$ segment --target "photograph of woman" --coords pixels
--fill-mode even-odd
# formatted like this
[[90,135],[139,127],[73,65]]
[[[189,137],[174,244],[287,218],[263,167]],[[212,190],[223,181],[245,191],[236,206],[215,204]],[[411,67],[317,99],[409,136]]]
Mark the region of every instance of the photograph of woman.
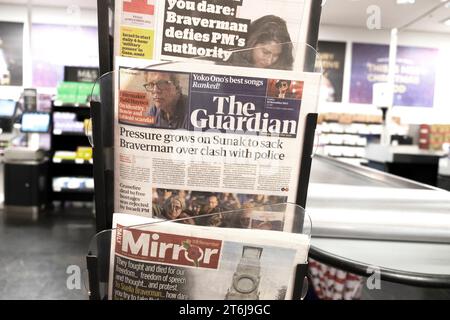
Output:
[[266,15],[254,21],[250,24],[246,47],[233,53],[227,63],[236,66],[264,68],[269,69],[292,70],[294,61],[293,54],[293,47],[285,20],[277,16],[271,15]]

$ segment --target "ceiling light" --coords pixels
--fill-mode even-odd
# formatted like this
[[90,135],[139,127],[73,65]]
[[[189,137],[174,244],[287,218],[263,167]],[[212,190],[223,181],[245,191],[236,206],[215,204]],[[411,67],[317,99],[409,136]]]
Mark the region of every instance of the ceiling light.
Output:
[[450,18],[448,18],[444,20],[443,23],[444,25],[445,23],[445,25],[450,27]]
[[397,2],[396,0],[397,4],[414,4],[415,2],[415,0],[397,0]]

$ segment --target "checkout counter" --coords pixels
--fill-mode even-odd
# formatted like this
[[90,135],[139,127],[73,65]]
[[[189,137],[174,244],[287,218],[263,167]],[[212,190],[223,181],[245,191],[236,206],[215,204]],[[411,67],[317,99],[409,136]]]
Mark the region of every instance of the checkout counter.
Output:
[[444,152],[440,152],[420,149],[417,145],[391,145],[369,144],[366,149],[366,157],[368,161],[367,166],[376,169],[389,173],[433,186],[437,186],[438,170],[440,157],[446,156]]
[[380,271],[381,280],[423,288],[450,288],[450,192],[365,167],[355,166],[320,156],[315,156],[313,160],[306,209],[312,219],[312,245],[310,251],[310,257],[327,265],[365,277],[369,277],[368,270],[375,267]]
[[448,191],[450,191],[450,154],[448,157],[440,159],[438,173],[438,187],[444,189]]

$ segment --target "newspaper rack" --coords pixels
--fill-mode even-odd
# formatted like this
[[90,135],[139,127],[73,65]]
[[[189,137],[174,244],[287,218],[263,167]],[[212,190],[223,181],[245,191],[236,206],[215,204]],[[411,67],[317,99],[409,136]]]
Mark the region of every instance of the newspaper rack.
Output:
[[[91,244],[87,258],[89,278],[89,290],[91,299],[101,299],[108,298],[104,287],[108,282],[109,258],[111,243],[111,232],[114,209],[114,124],[115,118],[114,101],[115,97],[113,85],[119,71],[113,71],[105,74],[99,78],[96,84],[99,88],[100,95],[91,97],[90,103],[92,124],[86,133],[93,147],[95,194],[96,228],[98,234]],[[303,136],[300,158],[300,167],[296,192],[295,204],[287,203],[282,204],[294,214],[296,222],[290,232],[299,233],[310,235],[311,224],[304,211],[306,201],[317,119],[317,113],[313,112],[305,115],[303,122],[299,127],[298,134]],[[321,62],[315,49],[307,44],[299,44],[289,43],[296,52],[301,52],[301,67],[297,70],[313,74],[322,74]],[[294,299],[299,299],[303,297],[307,283],[304,279],[307,272],[307,260],[304,264],[299,264],[297,268],[294,295]],[[145,68],[151,68],[170,65],[176,70],[178,64],[198,65],[204,67],[211,61],[205,61],[201,58],[194,58],[181,62],[164,62],[158,61]],[[243,214],[243,211],[227,212],[230,216]],[[285,71],[294,74],[294,71]]]
[[[244,209],[174,220],[164,220],[150,223],[124,227],[130,229],[148,230],[164,224],[172,224],[176,223],[203,226],[212,221],[218,221],[227,222],[221,227],[208,227],[211,228],[225,228],[242,229],[237,232],[251,236],[252,232],[259,232],[251,229],[259,229],[272,230],[271,233],[287,232],[296,230],[307,239],[305,250],[309,250],[311,230],[311,222],[309,217],[301,207],[293,204],[285,203],[284,204],[268,205],[255,208],[251,211]],[[96,234],[91,240],[87,257],[87,261],[89,276],[89,298],[95,300],[102,299],[110,299],[108,288],[110,273],[110,260],[111,241],[115,240],[116,229],[109,229]],[[307,259],[304,263],[298,264],[293,273],[295,272],[292,295],[293,299],[301,299],[306,295],[308,284],[306,279],[307,269]],[[264,266],[262,262],[256,273],[259,278],[261,272],[261,284],[264,280]],[[219,284],[219,277],[223,279],[223,274],[217,273],[217,279],[213,278],[208,280]],[[241,243],[244,248],[246,243],[239,239],[229,239],[236,243]],[[228,275],[225,281],[230,284],[234,278]],[[255,296],[257,291],[256,286],[253,293],[245,293],[250,297]],[[280,262],[275,253],[270,259]],[[254,212],[260,213],[255,217]]]

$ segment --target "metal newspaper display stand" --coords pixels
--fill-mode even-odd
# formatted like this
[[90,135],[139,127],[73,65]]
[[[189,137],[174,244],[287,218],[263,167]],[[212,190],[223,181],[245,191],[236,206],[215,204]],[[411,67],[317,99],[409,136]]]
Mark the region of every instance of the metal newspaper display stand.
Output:
[[[92,131],[87,132],[93,147],[94,167],[96,218],[96,226],[99,233],[93,240],[87,256],[87,261],[89,276],[89,290],[91,299],[101,299],[106,298],[104,289],[108,282],[109,266],[109,253],[110,255],[112,217],[114,210],[114,150],[114,109],[112,84],[116,72],[109,72],[98,79],[97,84],[100,88],[100,97],[92,95],[91,104]],[[299,125],[298,134],[303,134],[303,146],[300,164],[300,172],[296,200],[296,204],[282,204],[291,212],[295,212],[295,223],[292,232],[310,235],[311,224],[304,210],[308,186],[317,117],[317,113],[308,113],[305,122]],[[291,44],[295,50],[302,50],[304,59],[305,70],[314,70],[314,73],[321,73],[321,64],[318,58],[316,62],[317,52],[307,44]],[[305,293],[304,286],[308,285],[305,279],[307,272],[307,262],[297,267],[294,298],[298,299],[303,297]],[[151,65],[150,67],[186,62],[162,62]],[[202,58],[197,59],[190,59],[190,64],[203,63]],[[239,211],[226,213],[231,216],[237,216],[245,212]],[[266,206],[264,211],[271,211]]]
[[[106,299],[109,270],[109,264],[112,230],[112,218],[114,209],[114,102],[113,81],[114,77],[113,66],[113,52],[114,42],[112,21],[114,21],[114,0],[98,0],[98,14],[100,61],[100,73],[103,74],[97,83],[100,88],[100,96],[92,99],[90,104],[92,125],[89,135],[93,149],[95,192],[96,228],[98,233],[91,243],[87,257],[90,299]],[[309,113],[299,130],[299,134],[303,134],[303,146],[300,161],[301,165],[295,204],[279,204],[295,214],[292,232],[310,235],[311,229],[311,222],[304,210],[306,202],[317,119],[317,113]],[[321,62],[316,50],[321,10],[321,1],[312,1],[306,44],[292,44],[295,50],[302,50],[301,63],[304,72],[313,72],[322,74]],[[293,294],[293,299],[301,299],[306,293],[307,281],[305,280],[308,265],[306,260],[305,264],[298,265],[296,272],[295,288]],[[233,212],[227,212],[228,216],[238,216],[244,213],[240,210]],[[191,58],[192,63],[199,63],[201,59]]]
[[[111,228],[114,203],[113,195],[114,177],[114,156],[113,121],[113,108],[114,96],[112,91],[113,85],[113,77],[111,72],[114,68],[113,64],[114,56],[114,18],[115,6],[119,5],[117,0],[97,0],[98,33],[99,51],[99,67],[101,76],[98,82],[100,89],[100,97],[91,100],[91,115],[93,126],[89,134],[96,144],[93,149],[94,169],[94,179],[96,187],[95,197],[96,221],[96,232]],[[318,72],[322,74],[322,66],[320,57],[316,51],[322,7],[322,1],[312,0],[309,12],[309,19],[306,32],[306,43],[297,45],[297,50],[303,49],[302,62],[304,72]],[[311,156],[313,152],[313,146],[317,121],[317,113],[309,113],[304,124],[304,136],[301,160],[301,169],[299,179],[296,204],[305,209],[311,164]]]

